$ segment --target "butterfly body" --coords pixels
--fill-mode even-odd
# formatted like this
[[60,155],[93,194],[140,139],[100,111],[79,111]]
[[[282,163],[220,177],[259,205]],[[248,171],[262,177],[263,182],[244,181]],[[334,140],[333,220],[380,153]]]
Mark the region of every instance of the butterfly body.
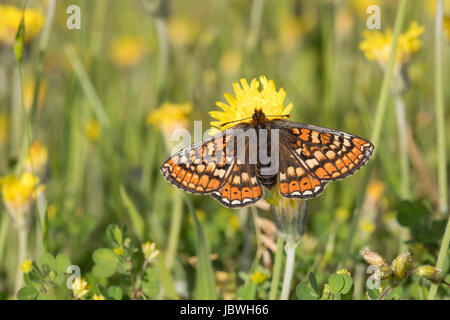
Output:
[[288,198],[308,199],[319,195],[324,189],[328,182],[341,179],[353,173],[366,163],[372,154],[374,147],[369,141],[341,131],[308,125],[283,119],[268,119],[262,111],[256,109],[250,121],[240,123],[209,138],[187,147],[167,160],[161,167],[161,171],[168,181],[185,191],[196,194],[209,194],[227,207],[235,208],[253,204],[263,196],[263,187],[271,189],[277,184],[281,195]]

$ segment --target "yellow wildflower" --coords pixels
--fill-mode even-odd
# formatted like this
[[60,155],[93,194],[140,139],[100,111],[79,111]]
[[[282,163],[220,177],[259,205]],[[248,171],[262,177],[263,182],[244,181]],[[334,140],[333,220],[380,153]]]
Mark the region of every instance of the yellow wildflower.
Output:
[[192,104],[188,102],[183,104],[178,104],[170,103],[166,102],[156,110],[151,111],[147,119],[147,124],[152,125],[157,128],[161,129],[167,143],[170,141],[170,137],[173,131],[176,129],[184,128],[185,129],[189,127],[189,116],[192,111]]
[[130,67],[136,65],[141,59],[144,55],[146,51],[146,47],[142,39],[138,37],[132,36],[123,36],[115,39],[111,42],[110,47],[110,58],[114,64],[120,67]]
[[93,296],[93,300],[105,300],[105,297],[103,295],[99,294],[94,294]]
[[443,25],[444,31],[445,34],[449,42],[450,40],[450,16],[446,16],[444,19]]
[[25,260],[22,264],[20,268],[21,268],[22,272],[26,274],[32,271],[32,261],[30,259],[26,259],[28,260]]
[[238,216],[236,214],[232,214],[234,215],[230,216],[229,220],[229,224],[231,225],[233,229],[238,230],[240,225],[240,222]]
[[[384,69],[386,65],[390,54],[393,37],[392,30],[388,29],[384,34],[376,30],[363,32],[365,40],[361,42],[359,47],[364,53],[368,60],[375,61]],[[418,37],[424,32],[424,27],[421,26],[415,21],[410,24],[409,29],[399,37],[395,61],[395,65],[397,69],[406,64],[410,61],[411,55],[419,50],[422,44]]]
[[113,251],[117,254],[115,255],[122,256],[124,254],[124,250],[123,247],[116,247],[118,248],[114,248]]
[[238,72],[241,66],[242,60],[242,55],[240,51],[233,49],[227,49],[223,54],[220,60],[220,67],[224,74],[232,75]]
[[341,269],[336,272],[338,275],[342,275],[347,274],[345,275],[351,276],[351,274],[346,268],[342,268],[344,269]]
[[39,178],[30,173],[25,172],[19,178],[13,175],[2,178],[0,181],[2,197],[4,203],[16,227],[20,229],[28,226],[29,215],[28,214],[30,210],[32,202],[36,197],[37,193],[42,190],[43,186],[36,188],[39,182]]
[[[273,80],[268,80],[262,75],[259,79],[253,79],[249,85],[245,79],[241,79],[239,84],[233,82],[235,97],[228,93],[224,94],[228,104],[220,102],[215,103],[224,111],[211,111],[209,114],[218,121],[211,121],[212,131],[224,130],[235,125],[237,123],[227,123],[234,121],[251,118],[255,110],[261,110],[267,115],[288,115],[292,109],[293,105],[291,102],[285,107],[282,105],[287,93],[282,89],[277,91]],[[261,83],[263,89],[259,89]]]
[[84,128],[85,134],[88,139],[90,142],[94,142],[98,140],[101,134],[101,129],[102,129],[100,124],[97,120],[93,119],[91,119],[86,123]]
[[87,281],[80,277],[77,277],[72,283],[72,292],[73,290],[74,297],[76,300],[80,299],[85,296],[89,293],[88,285]]
[[[19,27],[23,14],[23,10],[10,5],[0,5],[0,43],[11,47],[14,43],[17,31]],[[25,41],[28,42],[32,40],[41,30],[44,24],[45,19],[44,16],[40,10],[26,8],[24,16],[25,30]]]
[[37,175],[41,175],[45,171],[48,161],[48,153],[46,147],[39,142],[40,141],[36,141],[31,145],[25,160],[25,172],[33,173]]
[[155,243],[151,243],[148,241],[141,245],[141,248],[145,258],[147,260],[150,262],[154,262],[159,254],[159,250],[156,250],[155,247]]
[[370,183],[367,190],[367,194],[370,199],[375,202],[379,201],[383,193],[385,188],[385,184],[381,181],[379,180],[375,180]]
[[250,276],[253,283],[258,284],[259,284],[265,281],[267,278],[268,277],[266,273],[262,273],[259,271],[257,271]]

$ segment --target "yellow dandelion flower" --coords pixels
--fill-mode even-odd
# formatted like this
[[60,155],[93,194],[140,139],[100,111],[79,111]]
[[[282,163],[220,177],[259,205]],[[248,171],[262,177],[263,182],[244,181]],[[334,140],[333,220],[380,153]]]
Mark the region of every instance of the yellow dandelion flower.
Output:
[[445,34],[449,42],[450,40],[450,16],[446,16],[444,19],[443,25],[444,31]]
[[142,58],[146,52],[146,48],[145,44],[141,38],[133,36],[121,36],[113,40],[110,45],[110,58],[114,64],[120,67],[130,67],[136,65]]
[[48,161],[48,153],[46,148],[43,144],[36,140],[30,147],[27,155],[25,159],[25,171],[30,173],[34,173],[37,175],[41,175],[45,171]]
[[103,295],[99,294],[94,294],[93,296],[93,300],[105,300],[105,297]]
[[242,54],[240,51],[233,49],[227,49],[223,54],[220,60],[220,67],[224,74],[232,75],[238,72],[241,66],[242,60]]
[[85,296],[89,293],[89,290],[87,281],[80,277],[77,277],[72,283],[72,289],[74,296],[74,298],[78,300]]
[[97,120],[93,119],[91,119],[86,123],[84,128],[85,134],[88,139],[90,142],[94,142],[98,140],[100,137],[101,133],[101,129],[102,129],[100,124]]
[[38,177],[30,173],[25,172],[19,177],[12,175],[0,179],[2,198],[5,205],[17,229],[25,228],[28,226],[30,209],[33,201],[44,186],[37,187],[39,181]]
[[250,277],[253,283],[258,284],[259,284],[265,281],[267,278],[268,277],[266,273],[263,273],[259,271],[257,271],[250,276]]
[[32,261],[30,259],[26,259],[28,260],[25,260],[22,264],[20,268],[21,269],[23,273],[27,274],[32,271]]
[[[0,43],[11,47],[14,43],[17,31],[19,27],[23,14],[23,10],[10,5],[0,5]],[[41,30],[44,24],[45,18],[41,11],[39,10],[27,8],[24,13],[25,33],[25,41],[30,42]]]
[[[211,122],[212,130],[216,132],[220,130],[224,130],[235,125],[237,123],[227,123],[230,122],[251,118],[255,110],[260,110],[267,115],[288,115],[292,109],[293,105],[291,102],[285,107],[282,105],[287,93],[282,89],[276,91],[274,80],[268,80],[262,75],[259,79],[253,79],[249,85],[245,79],[241,79],[240,83],[233,83],[235,97],[228,93],[224,94],[228,104],[220,102],[215,103],[224,111],[211,111],[209,114],[218,121]],[[262,85],[261,91],[260,84]]]
[[179,129],[187,129],[189,126],[189,117],[192,111],[192,104],[188,102],[183,104],[178,104],[170,103],[166,102],[161,106],[157,109],[151,111],[147,118],[147,124],[151,125],[161,130],[164,136],[166,142],[169,143],[170,137],[174,130]]
[[[376,30],[363,32],[365,40],[361,42],[359,47],[364,53],[367,59],[371,61],[376,61],[384,69],[389,59],[393,37],[392,30],[388,29],[384,34]],[[415,21],[410,24],[409,29],[399,37],[395,61],[395,65],[397,69],[409,62],[412,54],[420,50],[422,44],[419,38],[424,31],[424,27],[420,25]]]

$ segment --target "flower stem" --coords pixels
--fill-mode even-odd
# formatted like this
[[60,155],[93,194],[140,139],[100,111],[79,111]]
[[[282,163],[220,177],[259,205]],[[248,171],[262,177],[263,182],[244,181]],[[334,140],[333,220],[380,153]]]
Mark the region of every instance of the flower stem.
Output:
[[295,260],[295,254],[298,243],[294,240],[292,239],[288,239],[286,243],[284,248],[287,256],[284,275],[282,291],[281,296],[281,300],[288,300],[289,296],[292,279],[293,275]]
[[[442,64],[442,34],[443,24],[444,2],[443,0],[437,0],[435,34],[435,93],[437,140],[437,155],[439,187],[440,211],[445,216],[448,211],[447,187],[446,156],[445,133],[444,106]],[[450,241],[450,217],[449,217],[444,235],[442,241],[437,261],[436,267],[442,269],[448,254],[448,250]],[[429,301],[435,299],[438,287],[437,285],[432,285],[428,297]]]
[[401,194],[402,198],[407,199],[410,197],[410,175],[406,136],[407,128],[405,110],[404,100],[400,94],[395,94],[395,102],[397,119],[398,137],[399,140],[398,143],[400,154],[401,180]]
[[281,273],[281,269],[282,257],[284,241],[283,241],[282,237],[278,236],[277,243],[277,249],[275,255],[275,259],[272,278],[271,286],[269,296],[269,300],[275,300],[277,296],[278,290],[279,281]]
[[23,285],[23,274],[21,270],[21,265],[24,261],[26,256],[27,246],[27,237],[28,233],[26,229],[21,229],[17,231],[18,233],[18,260],[15,287],[15,292],[17,293]]

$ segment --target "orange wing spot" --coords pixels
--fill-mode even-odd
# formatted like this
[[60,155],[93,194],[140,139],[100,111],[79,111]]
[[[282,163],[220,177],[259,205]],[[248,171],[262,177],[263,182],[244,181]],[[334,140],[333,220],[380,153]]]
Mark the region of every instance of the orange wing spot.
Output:
[[220,181],[217,179],[213,178],[209,183],[207,188],[207,192],[209,190],[216,190],[220,185]]
[[367,142],[363,140],[358,138],[353,138],[352,141],[356,146],[360,148],[362,146]]
[[318,178],[323,179],[328,178],[330,177],[328,173],[321,167],[320,166],[317,170],[316,168],[315,174]]
[[352,170],[355,166],[352,162],[349,166],[349,170]]
[[340,176],[342,174],[339,172],[335,172],[332,174],[332,178],[336,178]]
[[305,141],[309,141],[310,139],[310,130],[308,129],[301,129],[301,133],[300,138],[301,139]]
[[306,144],[303,144],[302,149],[303,154],[307,157],[310,157],[311,155],[311,154],[306,146]]
[[183,186],[185,187],[189,186],[188,185],[187,181],[183,180],[182,183]]
[[256,186],[252,188],[253,194],[253,199],[259,198],[261,195],[261,188],[258,186]]
[[330,135],[326,134],[322,134],[320,135],[320,139],[323,145],[324,144],[328,144],[331,142],[331,138]]
[[359,155],[361,155],[362,154],[360,150],[358,148],[354,147],[352,150],[352,151],[355,155],[359,157]]
[[210,172],[212,173],[215,169],[216,166],[214,162],[210,162],[207,166],[206,168],[206,172]]
[[314,154],[315,158],[320,161],[325,160],[326,158],[322,152],[318,151],[317,150]]
[[346,154],[352,161],[356,160],[356,156],[351,152],[349,152]]
[[348,166],[352,163],[352,162],[345,154],[342,158],[342,159],[347,167]]
[[344,163],[341,159],[337,159],[335,162],[336,167],[340,170],[346,165]]
[[313,189],[317,186],[321,185],[320,184],[320,181],[314,178],[313,179],[310,175],[311,185],[312,183],[311,188]]
[[193,183],[189,183],[188,188],[194,190],[195,189],[195,185]]
[[207,188],[209,181],[209,176],[205,175],[204,175],[200,178],[199,182],[199,186],[200,185],[205,189]]
[[294,127],[291,131],[292,133],[296,135],[300,134],[299,129],[295,128]]
[[239,200],[243,199],[241,197],[241,190],[237,187],[232,187],[231,190],[231,201],[235,200]]
[[183,180],[187,182],[188,183],[189,183],[192,177],[192,173],[190,172],[188,172],[185,176]]
[[184,169],[182,169],[178,177],[181,179],[184,179],[185,174],[186,176],[187,171]]
[[287,183],[285,181],[284,183],[280,183],[279,187],[281,192],[281,193],[286,194],[290,193],[289,192],[289,188]]
[[228,182],[221,190],[221,197],[230,200],[231,196],[230,188],[230,184]]
[[248,198],[252,198],[252,193],[250,188],[248,187],[244,187],[242,190],[242,197],[243,199]]
[[298,181],[294,180],[289,183],[289,193],[295,192],[296,191],[300,191],[300,187]]
[[175,166],[174,170],[173,168],[173,174],[174,172],[176,176],[177,175],[180,173],[181,169],[181,167],[179,166]]
[[195,185],[197,185],[197,184],[199,180],[199,176],[197,174],[193,174],[193,175],[190,182]]
[[233,169],[232,170],[233,172],[237,172],[239,169],[237,165],[234,165]]
[[302,193],[307,190],[310,190],[311,189],[311,185],[310,181],[308,177],[304,177],[304,179],[303,177],[300,183],[301,189],[301,191]]
[[329,162],[328,162],[324,164],[324,167],[327,172],[331,174],[336,171],[336,168]]
[[344,174],[348,172],[348,167],[344,167],[341,169],[341,173]]
[[203,192],[204,190],[205,189],[201,186],[197,186],[195,190],[199,192]]

